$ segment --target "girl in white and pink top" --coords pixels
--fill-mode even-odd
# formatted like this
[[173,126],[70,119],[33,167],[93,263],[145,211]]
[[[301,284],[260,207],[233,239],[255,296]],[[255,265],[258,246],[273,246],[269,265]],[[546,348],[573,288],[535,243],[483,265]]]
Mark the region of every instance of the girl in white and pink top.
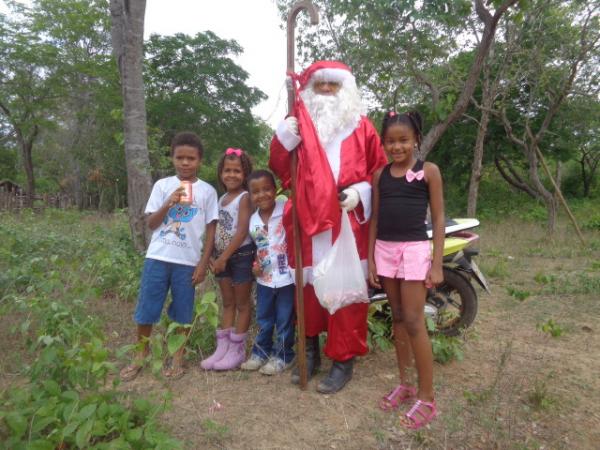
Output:
[[223,305],[223,312],[220,329],[216,331],[217,346],[213,354],[201,362],[201,368],[205,370],[227,370],[239,368],[245,357],[245,342],[251,319],[250,291],[253,282],[252,265],[254,259],[255,247],[248,235],[248,227],[251,210],[250,200],[246,188],[246,180],[252,169],[251,161],[245,152],[240,149],[229,148],[223,154],[218,164],[218,179],[221,186],[227,191],[219,200],[219,218],[215,238],[215,252],[210,267],[218,281]]

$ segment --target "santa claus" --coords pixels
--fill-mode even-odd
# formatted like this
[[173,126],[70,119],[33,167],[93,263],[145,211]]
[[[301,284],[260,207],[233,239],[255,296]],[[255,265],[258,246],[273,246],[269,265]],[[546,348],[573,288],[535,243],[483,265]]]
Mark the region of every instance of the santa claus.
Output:
[[[312,285],[312,270],[325,256],[339,235],[341,222],[341,207],[348,211],[364,273],[367,278],[368,227],[371,211],[371,178],[373,173],[387,162],[379,137],[371,122],[365,116],[365,110],[353,75],[347,66],[340,62],[320,61],[314,63],[298,76],[292,76],[299,87],[293,113],[279,124],[271,144],[269,165],[280,179],[284,187],[290,187],[291,151],[297,149],[298,156],[296,195],[305,283],[304,289],[307,368],[309,379],[320,367],[319,333],[327,331],[327,340],[323,353],[334,361],[328,374],[318,385],[317,391],[325,394],[340,391],[352,377],[354,357],[367,353],[367,319],[368,303],[357,303],[341,308],[331,315],[319,303]],[[289,262],[294,263],[293,229],[291,217],[291,205],[289,201],[283,217],[287,235]],[[292,383],[299,383],[299,370],[292,371]]]

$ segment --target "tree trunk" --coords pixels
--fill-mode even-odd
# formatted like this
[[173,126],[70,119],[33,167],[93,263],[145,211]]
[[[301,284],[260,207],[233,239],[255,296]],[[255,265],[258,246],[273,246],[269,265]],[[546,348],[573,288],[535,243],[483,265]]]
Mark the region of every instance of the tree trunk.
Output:
[[543,198],[547,211],[547,227],[548,231],[552,234],[556,231],[557,211],[558,203],[555,195],[551,194],[544,194]]
[[589,197],[590,188],[591,182],[591,180],[588,181],[587,174],[586,176],[585,162],[583,158],[578,162],[580,163],[581,171],[581,176],[583,184],[583,196],[585,197]]
[[[562,179],[562,169],[563,167],[561,162],[557,160],[556,167],[555,182],[559,189],[561,189]],[[558,191],[554,191],[554,198],[557,205],[559,201],[559,195]]]
[[26,201],[25,205],[28,207],[33,207],[33,199],[35,195],[35,180],[32,157],[32,151],[33,141],[27,141],[22,144],[23,161],[27,179],[26,196]]
[[484,142],[489,121],[489,113],[483,110],[481,117],[474,150],[474,154],[468,192],[467,216],[471,217],[475,217],[476,213],[479,187],[481,176],[484,147]]
[[146,116],[143,76],[143,40],[144,20],[146,0],[110,0],[110,6],[112,21],[112,35],[113,49],[120,73],[124,106],[124,136],[128,183],[128,212],[130,227],[135,248],[142,252],[150,241],[151,233],[146,224],[144,210],[151,191],[150,163],[147,145]]

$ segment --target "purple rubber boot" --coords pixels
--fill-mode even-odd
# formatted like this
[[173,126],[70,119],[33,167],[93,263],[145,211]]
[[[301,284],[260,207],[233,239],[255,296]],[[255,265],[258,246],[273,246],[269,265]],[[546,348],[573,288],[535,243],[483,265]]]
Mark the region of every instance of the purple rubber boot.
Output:
[[205,370],[213,370],[214,364],[223,358],[226,354],[230,346],[230,334],[232,334],[233,328],[226,329],[217,329],[216,334],[217,345],[215,350],[213,354],[209,357],[201,361],[200,367]]
[[245,361],[245,344],[247,333],[236,334],[232,331],[230,335],[230,342],[228,350],[225,356],[213,365],[213,370],[222,371],[236,369]]

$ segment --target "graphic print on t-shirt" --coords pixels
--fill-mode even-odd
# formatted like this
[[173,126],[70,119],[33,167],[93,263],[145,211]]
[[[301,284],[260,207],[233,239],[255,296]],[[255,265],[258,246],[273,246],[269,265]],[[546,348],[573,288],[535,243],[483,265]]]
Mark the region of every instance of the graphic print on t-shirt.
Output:
[[198,208],[194,208],[188,205],[177,204],[170,208],[163,220],[163,228],[160,232],[160,236],[163,237],[172,233],[178,238],[183,241],[187,240],[185,233],[186,229],[183,223],[189,223],[198,212]]
[[269,242],[268,238],[267,227],[265,226],[260,227],[256,226],[254,230],[251,234],[255,242],[257,249],[257,257],[261,267],[261,274],[259,278],[263,281],[269,283],[272,281],[271,265],[271,261],[269,253]]
[[232,215],[227,211],[223,209],[219,209],[219,219],[216,232],[215,245],[215,252],[217,256],[221,254],[227,248],[230,243],[233,236],[232,233],[234,223]]

